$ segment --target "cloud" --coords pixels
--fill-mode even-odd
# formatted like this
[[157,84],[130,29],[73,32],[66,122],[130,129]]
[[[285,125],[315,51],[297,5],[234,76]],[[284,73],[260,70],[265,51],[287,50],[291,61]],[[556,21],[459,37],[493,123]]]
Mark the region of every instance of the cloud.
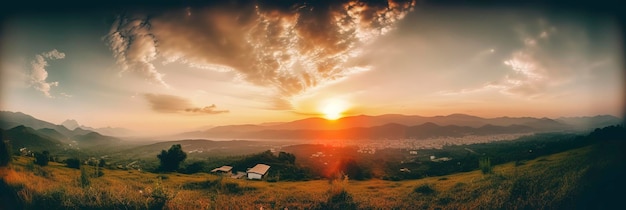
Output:
[[521,47],[512,51],[502,63],[506,72],[503,77],[497,80],[484,83],[481,87],[471,88],[467,88],[456,91],[442,91],[438,94],[445,95],[452,95],[474,93],[489,90],[494,90],[506,95],[530,98],[544,96],[551,93],[550,89],[560,85],[569,80],[575,80],[580,76],[579,74],[591,70],[595,62],[590,62],[585,50],[587,38],[573,36],[570,34],[582,33],[575,28],[564,28],[563,31],[558,31],[556,27],[548,25],[545,21],[540,21],[539,27],[532,32],[527,32],[530,30],[518,30]]
[[[112,31],[107,37],[110,49],[113,51],[113,55],[117,60],[117,64],[121,66],[122,72],[131,71],[136,73],[149,79],[152,81],[167,87],[169,85],[163,81],[164,75],[156,71],[155,67],[151,62],[156,59],[157,52],[156,54],[155,40],[146,27],[147,22],[136,19],[134,20],[117,20],[113,27],[118,27],[122,24],[124,24],[125,28],[119,28],[119,31]],[[126,36],[128,34],[131,36]]]
[[31,61],[31,71],[29,76],[30,84],[33,87],[37,90],[41,91],[45,96],[49,98],[54,98],[50,93],[51,88],[59,85],[59,81],[51,82],[46,81],[49,74],[46,69],[48,65],[48,60],[52,60],[63,59],[65,58],[65,54],[54,49],[51,51],[36,55],[34,60]]
[[360,46],[393,29],[394,23],[403,18],[415,5],[415,0],[364,1],[343,0],[339,1],[307,1],[287,4],[283,1],[249,1],[225,3],[202,7],[191,7],[162,11],[152,11],[141,14],[136,13],[121,17],[115,23],[106,39],[118,63],[124,71],[136,72],[153,81],[165,85],[164,75],[158,72],[153,63],[161,59],[165,64],[173,62],[184,63],[192,67],[221,71],[232,71],[238,73],[237,77],[255,85],[272,88],[275,96],[274,104],[276,109],[291,109],[291,97],[302,93],[308,90],[362,71],[363,67],[349,62],[361,54]]
[[199,108],[191,108],[185,109],[186,112],[201,113],[210,114],[214,114],[227,113],[230,111],[226,110],[216,110],[216,106],[217,105],[213,104],[212,105]]
[[151,94],[147,93],[149,94],[144,94],[145,99],[149,102],[152,110],[157,112],[164,113],[185,113],[208,114],[215,114],[228,113],[228,110],[217,110],[215,103],[209,106],[201,107],[194,106],[189,100],[178,96],[162,94]]
[[68,94],[64,92],[61,92],[60,95],[67,98],[71,98],[74,96],[69,94]]

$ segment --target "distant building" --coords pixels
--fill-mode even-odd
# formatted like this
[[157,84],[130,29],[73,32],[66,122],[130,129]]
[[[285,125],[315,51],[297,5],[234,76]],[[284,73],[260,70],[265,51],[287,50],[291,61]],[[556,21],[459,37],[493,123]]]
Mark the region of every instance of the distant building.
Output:
[[401,167],[400,172],[411,172],[410,169],[406,168],[402,168]]
[[262,179],[262,177],[266,174],[270,167],[269,165],[262,164],[258,164],[248,170],[247,171],[247,175],[248,179]]
[[435,158],[435,156],[431,156],[431,161],[434,162],[443,162],[452,160],[452,158],[446,157],[439,158]]
[[231,171],[233,167],[231,166],[221,166],[221,167],[213,169],[213,170],[210,171],[213,173],[231,173]]
[[33,155],[32,151],[29,150],[25,147],[19,149],[21,155],[24,156],[33,156],[32,153]]

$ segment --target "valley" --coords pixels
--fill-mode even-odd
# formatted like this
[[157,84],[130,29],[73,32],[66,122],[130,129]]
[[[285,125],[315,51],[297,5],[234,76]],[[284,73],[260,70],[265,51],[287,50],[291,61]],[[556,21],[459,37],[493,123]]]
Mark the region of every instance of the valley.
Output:
[[[364,138],[358,139],[318,139],[208,140],[201,139],[144,141],[138,142],[118,137],[105,136],[94,131],[85,132],[79,128],[56,131],[54,123],[31,119],[21,124],[44,125],[37,129],[21,125],[1,132],[6,144],[12,148],[10,167],[1,167],[3,204],[20,209],[56,208],[141,209],[163,208],[174,209],[246,209],[252,208],[275,209],[362,209],[463,208],[471,206],[485,208],[534,208],[538,207],[567,208],[578,205],[589,206],[613,205],[613,200],[603,203],[587,200],[576,200],[591,190],[596,193],[609,180],[616,180],[610,173],[623,174],[625,170],[619,163],[623,155],[625,130],[621,125],[598,128],[555,130],[548,132],[513,133],[482,135],[467,132],[460,136],[448,135],[418,139],[409,138],[395,139]],[[163,171],[157,154],[172,150],[178,144],[186,158],[172,171]],[[269,170],[258,180],[250,180],[243,177],[250,168],[260,163],[269,165]],[[213,170],[227,165],[225,174],[217,174]],[[43,151],[46,156],[46,166],[38,163]],[[72,160],[79,161],[76,166],[69,166]],[[592,174],[603,174],[601,179]]]

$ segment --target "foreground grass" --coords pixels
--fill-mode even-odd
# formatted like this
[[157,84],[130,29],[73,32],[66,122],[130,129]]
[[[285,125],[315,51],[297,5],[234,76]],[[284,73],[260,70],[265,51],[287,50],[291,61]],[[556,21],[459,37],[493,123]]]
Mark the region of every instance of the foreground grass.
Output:
[[585,195],[584,191],[595,178],[589,178],[590,173],[606,170],[609,164],[595,164],[599,159],[593,159],[597,149],[593,145],[524,162],[511,163],[495,166],[492,174],[484,174],[480,171],[475,171],[444,176],[397,182],[380,180],[357,181],[346,179],[272,183],[260,181],[236,180],[203,173],[190,175],[173,173],[161,175],[147,172],[103,169],[104,176],[90,179],[88,186],[82,187],[80,177],[80,170],[67,168],[61,164],[53,163],[45,167],[32,166],[32,159],[20,157],[8,168],[0,168],[0,184],[4,185],[3,204],[18,209],[77,209],[88,208],[111,209],[282,209],[344,209],[348,208],[371,209],[431,209],[435,208],[456,209],[474,209],[478,208],[497,209],[577,208],[581,201],[577,199]]

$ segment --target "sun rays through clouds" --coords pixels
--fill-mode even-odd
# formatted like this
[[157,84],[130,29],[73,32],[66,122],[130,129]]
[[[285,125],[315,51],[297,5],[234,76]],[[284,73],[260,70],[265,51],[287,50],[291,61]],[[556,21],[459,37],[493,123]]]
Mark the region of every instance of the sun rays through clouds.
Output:
[[188,7],[162,11],[158,10],[124,15],[118,18],[106,39],[112,52],[123,72],[132,72],[142,76],[157,84],[168,86],[167,77],[156,68],[154,63],[161,60],[165,63],[180,62],[192,67],[218,71],[235,72],[242,80],[258,86],[271,88],[273,92],[273,109],[292,109],[291,97],[313,88],[368,69],[349,61],[360,55],[362,45],[392,30],[395,22],[403,18],[415,5],[415,1],[389,1],[379,2],[357,1],[306,1],[289,5],[280,4],[270,1],[246,2],[223,4],[213,7]]

